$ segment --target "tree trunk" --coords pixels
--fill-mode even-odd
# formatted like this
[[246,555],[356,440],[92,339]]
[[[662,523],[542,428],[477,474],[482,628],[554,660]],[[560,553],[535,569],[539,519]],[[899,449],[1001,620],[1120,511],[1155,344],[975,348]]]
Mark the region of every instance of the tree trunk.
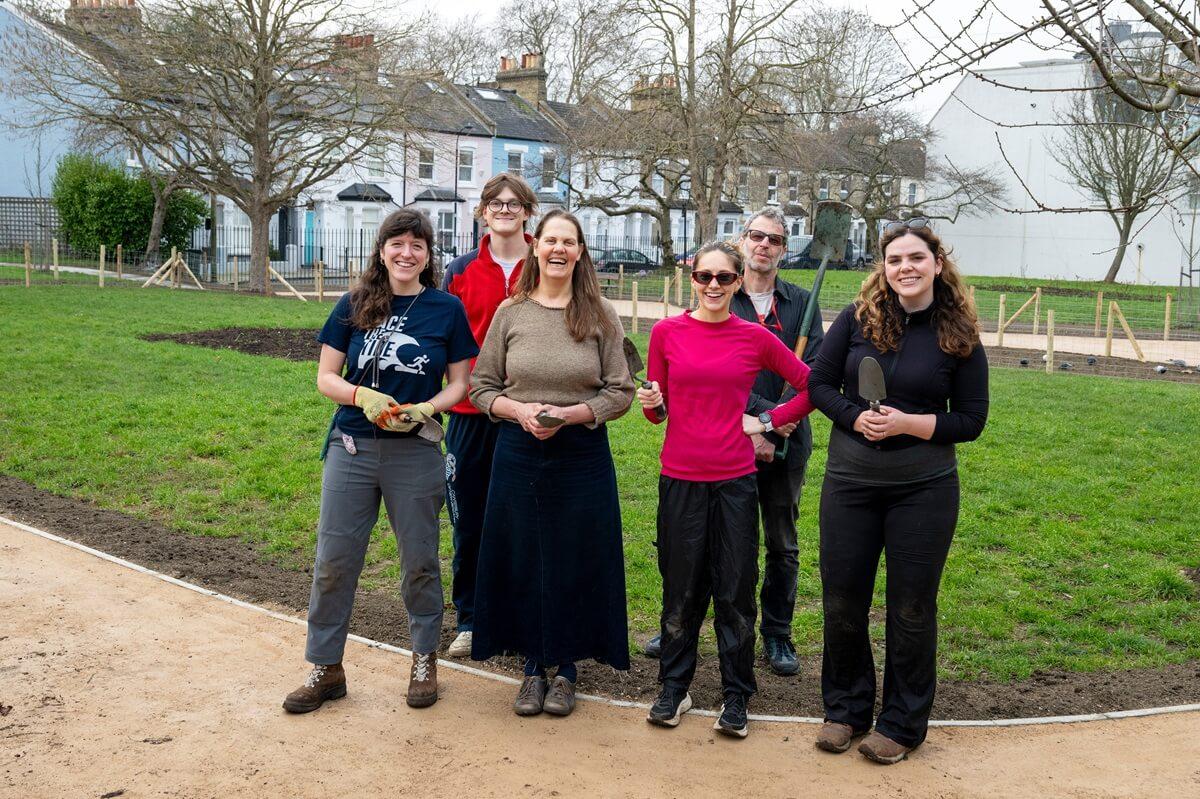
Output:
[[1122,265],[1124,256],[1127,249],[1132,228],[1137,215],[1136,213],[1126,212],[1122,217],[1122,221],[1118,227],[1119,235],[1118,246],[1104,280],[1107,283],[1114,283]]
[[171,193],[167,191],[154,191],[155,201],[145,254],[146,265],[154,265],[158,263],[162,234]]
[[273,214],[271,209],[258,206],[249,214],[251,225],[251,244],[249,277],[251,290],[267,294],[270,289],[269,271],[270,261],[270,221]]
[[661,263],[664,268],[670,270],[676,266],[671,223],[671,213],[669,208],[654,216],[659,227],[661,247]]

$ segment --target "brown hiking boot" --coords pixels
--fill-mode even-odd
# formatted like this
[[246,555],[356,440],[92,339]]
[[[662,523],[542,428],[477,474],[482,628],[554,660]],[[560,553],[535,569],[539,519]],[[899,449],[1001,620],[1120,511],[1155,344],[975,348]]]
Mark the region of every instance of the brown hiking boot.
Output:
[[854,737],[863,733],[855,733],[851,726],[843,723],[827,721],[822,725],[815,742],[816,747],[824,751],[835,753],[842,753],[848,750]]
[[345,674],[342,663],[328,665],[322,664],[314,665],[303,685],[290,693],[283,702],[283,708],[290,713],[306,713],[317,709],[327,700],[343,698],[347,694]]
[[545,677],[531,676],[525,676],[513,707],[516,715],[527,716],[537,715],[542,712],[547,691],[547,681]]
[[901,744],[874,730],[858,747],[858,751],[870,760],[887,765],[893,764],[905,759],[912,748]]
[[572,712],[575,706],[575,684],[563,676],[556,676],[550,685],[548,693],[543,704],[544,711],[553,715],[566,716]]
[[437,701],[438,697],[437,668],[437,653],[418,654],[414,652],[412,659],[411,673],[406,702],[410,707],[417,708],[429,707]]

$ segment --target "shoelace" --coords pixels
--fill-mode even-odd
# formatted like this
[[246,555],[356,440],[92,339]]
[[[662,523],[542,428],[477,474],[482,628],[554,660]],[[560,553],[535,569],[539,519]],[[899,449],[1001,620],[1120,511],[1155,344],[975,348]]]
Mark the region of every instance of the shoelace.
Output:
[[315,665],[305,681],[305,687],[312,688],[322,679],[325,674],[327,669],[327,665]]
[[519,701],[530,699],[535,690],[536,683],[536,679],[528,678],[523,683],[518,698]]
[[429,667],[431,658],[431,654],[416,654],[414,660],[414,666],[415,668],[414,679],[419,682],[426,681],[429,677]]

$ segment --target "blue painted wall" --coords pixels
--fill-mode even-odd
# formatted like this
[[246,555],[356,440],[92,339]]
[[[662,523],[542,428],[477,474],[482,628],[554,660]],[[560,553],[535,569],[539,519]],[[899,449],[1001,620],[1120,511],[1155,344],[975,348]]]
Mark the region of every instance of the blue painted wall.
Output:
[[552,189],[557,193],[560,199],[565,199],[565,187],[560,177],[554,181],[554,186],[543,186],[541,180],[541,169],[544,150],[559,152],[559,148],[542,142],[504,138],[494,138],[493,143],[492,176],[508,170],[508,152],[505,145],[524,147],[523,176],[535,190]]

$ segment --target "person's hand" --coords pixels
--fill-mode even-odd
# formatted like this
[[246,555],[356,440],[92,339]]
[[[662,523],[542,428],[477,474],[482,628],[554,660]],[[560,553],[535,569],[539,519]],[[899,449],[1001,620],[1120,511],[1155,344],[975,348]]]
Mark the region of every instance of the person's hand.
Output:
[[400,411],[412,421],[422,424],[428,421],[434,417],[436,413],[436,409],[431,402],[421,402],[423,403],[409,404],[400,406]]
[[[398,432],[407,432],[415,427],[417,423],[400,421],[396,415],[400,410],[399,404],[390,396],[381,392],[362,386],[357,386],[354,392],[353,403],[362,410],[367,419],[383,429]],[[407,425],[400,428],[393,425]]]
[[765,432],[765,426],[759,421],[757,417],[749,414],[742,414],[742,425],[743,433],[748,436],[760,435]]
[[653,409],[663,405],[663,399],[658,381],[653,381],[650,388],[638,388],[636,392],[637,399],[643,408],[648,409]]
[[550,412],[556,410],[553,406],[542,403],[515,403],[516,420],[524,430],[540,440],[546,440],[555,434],[559,428],[548,428],[541,425],[536,419],[537,415],[543,412]]
[[909,415],[893,407],[880,405],[880,412],[868,410],[861,413],[855,423],[854,429],[861,433],[870,441],[878,441],[888,437],[899,435],[906,433]]
[[763,436],[758,434],[750,436],[754,446],[756,460],[769,463],[773,462],[776,450],[775,445]]
[[787,424],[773,429],[773,431],[780,436],[786,438],[790,436],[796,429],[799,423],[795,423]]

